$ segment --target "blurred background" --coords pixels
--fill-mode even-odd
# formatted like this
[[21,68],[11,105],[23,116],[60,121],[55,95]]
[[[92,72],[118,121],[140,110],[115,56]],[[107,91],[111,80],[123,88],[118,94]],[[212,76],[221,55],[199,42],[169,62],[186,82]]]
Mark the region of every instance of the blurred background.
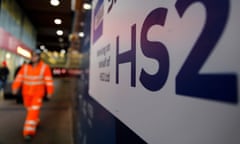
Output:
[[[54,76],[78,75],[81,73],[80,69],[86,67],[88,54],[86,45],[90,38],[85,39],[86,37],[86,32],[89,33],[90,27],[89,19],[87,23],[86,16],[91,10],[91,0],[42,0],[38,1],[32,0],[1,0],[0,3],[1,7],[0,18],[0,61],[6,61],[10,71],[10,75],[9,80],[13,80],[14,70],[25,61],[29,61],[31,51],[34,49],[41,49],[42,53],[41,56],[43,60],[51,66]],[[82,47],[85,42],[85,49]]]

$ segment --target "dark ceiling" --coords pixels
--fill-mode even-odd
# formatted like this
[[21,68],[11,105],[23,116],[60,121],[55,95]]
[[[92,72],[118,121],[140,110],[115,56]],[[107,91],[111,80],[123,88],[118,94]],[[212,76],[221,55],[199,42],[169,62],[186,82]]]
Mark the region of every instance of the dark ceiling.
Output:
[[[40,45],[45,45],[46,49],[50,51],[59,51],[63,49],[67,50],[69,46],[68,36],[72,31],[74,15],[74,13],[71,9],[71,0],[61,0],[60,2],[60,6],[56,7],[50,5],[50,0],[16,0],[16,1],[20,6],[26,14],[36,29],[37,31],[37,47],[38,49]],[[58,18],[62,19],[62,24],[58,25],[54,24],[54,18]],[[63,36],[58,36],[57,37],[56,32],[58,29],[63,30],[64,33]],[[62,38],[63,40],[61,43],[58,38]]]

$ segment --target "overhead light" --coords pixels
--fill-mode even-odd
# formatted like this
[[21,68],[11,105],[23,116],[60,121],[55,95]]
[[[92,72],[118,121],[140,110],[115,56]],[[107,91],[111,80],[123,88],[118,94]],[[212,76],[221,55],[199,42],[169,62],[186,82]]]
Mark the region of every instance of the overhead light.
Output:
[[[32,57],[31,56],[31,53],[27,50],[26,50],[23,48],[19,46],[17,48],[17,53],[28,58]],[[7,57],[7,56],[6,55],[6,57]]]
[[40,49],[43,50],[45,49],[45,45],[40,45]]
[[79,37],[84,37],[84,32],[80,32],[78,33]]
[[10,53],[6,53],[6,56],[5,54],[6,59],[10,59],[11,58],[11,54]]
[[60,1],[58,0],[51,0],[50,3],[52,6],[58,6],[60,3]]
[[91,4],[87,3],[85,3],[84,2],[83,7],[85,10],[90,10],[91,8]]
[[55,24],[60,25],[62,22],[62,20],[58,18],[57,17],[54,21]]
[[58,36],[62,36],[63,34],[63,30],[57,30],[56,33]]
[[65,49],[61,49],[60,53],[65,54],[66,52],[66,50]]

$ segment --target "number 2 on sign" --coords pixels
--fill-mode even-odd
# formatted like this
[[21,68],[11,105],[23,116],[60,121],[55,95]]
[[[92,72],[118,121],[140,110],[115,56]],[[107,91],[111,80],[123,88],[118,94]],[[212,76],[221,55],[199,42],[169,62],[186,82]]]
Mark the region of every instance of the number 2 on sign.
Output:
[[237,76],[234,74],[199,74],[200,70],[207,58],[213,50],[221,35],[225,27],[226,23],[228,19],[229,9],[229,1],[227,0],[216,1],[210,0],[212,1],[206,0],[178,0],[175,5],[175,6],[180,17],[183,18],[184,13],[191,4],[195,2],[201,2],[205,7],[207,11],[207,16],[205,24],[201,34],[192,49],[192,50],[186,60],[181,69],[177,75],[176,80],[176,93],[196,97],[210,99],[227,102],[233,103],[237,103]]

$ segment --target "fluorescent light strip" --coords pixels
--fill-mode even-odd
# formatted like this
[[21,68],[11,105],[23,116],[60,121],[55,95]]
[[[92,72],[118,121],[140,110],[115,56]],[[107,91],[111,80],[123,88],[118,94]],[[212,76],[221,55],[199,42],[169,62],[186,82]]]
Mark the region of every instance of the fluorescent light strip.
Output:
[[28,51],[19,46],[17,48],[17,53],[25,57],[30,58],[31,58],[31,53]]

